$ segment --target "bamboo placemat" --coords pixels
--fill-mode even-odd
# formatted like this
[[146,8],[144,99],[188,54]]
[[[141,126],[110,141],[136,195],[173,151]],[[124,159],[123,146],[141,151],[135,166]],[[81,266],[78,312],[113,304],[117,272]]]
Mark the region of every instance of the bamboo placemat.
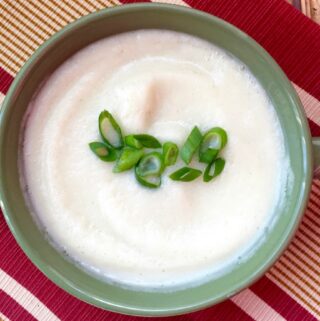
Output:
[[320,24],[320,0],[286,0],[293,5],[305,15],[315,22],[319,24]]

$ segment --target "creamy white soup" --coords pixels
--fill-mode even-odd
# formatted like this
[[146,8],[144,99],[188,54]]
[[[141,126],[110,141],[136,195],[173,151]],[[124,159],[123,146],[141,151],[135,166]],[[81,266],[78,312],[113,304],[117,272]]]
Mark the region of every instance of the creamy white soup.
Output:
[[[75,262],[113,282],[150,289],[162,287],[181,286],[202,281],[223,271],[253,251],[273,218],[283,189],[286,175],[284,143],[279,121],[265,92],[257,81],[243,64],[224,51],[205,41],[185,34],[162,30],[140,30],[103,39],[81,50],[59,67],[45,82],[30,104],[22,134],[21,171],[22,181],[28,191],[26,195],[38,221],[55,245],[69,255]],[[191,182],[175,182],[167,176],[184,165],[181,159],[164,173],[161,187],[153,190],[143,187],[135,180],[133,170],[114,175],[111,163],[102,162],[88,147],[89,142],[100,140],[97,121],[100,111],[108,109],[117,120],[124,133],[146,133],[156,136],[161,142],[172,141],[181,146],[196,124],[203,132],[218,125],[228,132],[228,143],[222,153],[226,163],[222,174],[207,184],[200,178]],[[190,165],[203,170],[204,165],[194,161]]]

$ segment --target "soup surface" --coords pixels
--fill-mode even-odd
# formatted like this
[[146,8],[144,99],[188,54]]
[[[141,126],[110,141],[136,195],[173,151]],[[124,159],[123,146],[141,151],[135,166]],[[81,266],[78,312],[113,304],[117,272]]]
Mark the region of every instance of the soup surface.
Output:
[[[282,191],[286,174],[283,137],[277,117],[265,92],[244,65],[222,50],[202,40],[185,34],[162,30],[140,30],[104,39],[84,48],[59,67],[43,85],[29,106],[22,135],[21,168],[22,182],[28,190],[27,197],[37,220],[56,246],[67,253],[74,261],[112,281],[125,285],[152,288],[184,285],[190,282],[199,282],[220,272],[254,250],[271,220]],[[184,165],[181,160],[167,169],[159,189],[151,190],[141,186],[135,180],[133,171],[116,174],[112,173],[112,163],[101,162],[89,149],[88,142],[100,140],[97,119],[103,109],[109,110],[117,120],[125,133],[146,133],[154,135],[161,141],[175,141],[180,147],[196,124],[203,132],[218,125],[228,132],[228,144],[221,154],[227,162],[221,176],[205,184],[201,177],[190,183],[172,181],[167,175]],[[204,165],[194,161],[192,166],[204,169]]]

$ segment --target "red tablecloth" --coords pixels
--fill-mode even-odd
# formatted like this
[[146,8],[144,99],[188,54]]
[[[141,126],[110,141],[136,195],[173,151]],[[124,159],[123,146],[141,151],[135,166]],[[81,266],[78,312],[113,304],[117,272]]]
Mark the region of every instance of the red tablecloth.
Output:
[[[320,319],[320,181],[314,179],[310,201],[299,230],[287,250],[272,268],[257,282],[231,299],[206,310],[182,316],[171,318],[177,320],[312,320]],[[283,0],[216,0],[212,1],[176,0],[169,0],[165,2],[188,6],[209,12],[230,22],[249,34],[271,54],[284,70],[298,91],[305,108],[313,135],[320,135],[320,27],[301,14]],[[31,320],[119,320],[126,321],[138,319],[101,310],[78,300],[57,287],[40,272],[29,260],[18,246],[8,228],[1,213],[0,216],[0,320],[24,321]],[[2,101],[15,75],[24,62],[43,41],[65,25],[81,16],[103,8],[135,1],[99,0],[28,0],[2,0],[0,4],[0,102]]]

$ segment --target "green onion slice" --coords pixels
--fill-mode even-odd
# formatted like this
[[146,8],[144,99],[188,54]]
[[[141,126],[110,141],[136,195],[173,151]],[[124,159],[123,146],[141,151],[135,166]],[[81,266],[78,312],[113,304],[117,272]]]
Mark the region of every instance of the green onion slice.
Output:
[[227,134],[224,129],[223,129],[219,127],[215,127],[206,132],[203,137],[199,151],[199,161],[205,163],[209,164],[212,163],[217,156],[218,154],[224,147],[227,143],[228,137],[227,139]]
[[136,136],[134,135],[127,135],[129,136],[125,136],[125,141],[126,145],[137,149],[141,149],[143,146],[141,142],[133,136]]
[[208,182],[219,175],[220,175],[224,168],[225,164],[225,160],[221,158],[217,158],[213,163],[209,164],[205,170],[204,174],[203,179],[204,182]]
[[199,154],[199,161],[203,163],[210,164],[212,163],[217,156],[219,152],[219,150],[208,148],[207,150],[201,151],[200,149]]
[[136,166],[135,174],[137,181],[142,185],[149,188],[156,188],[160,187],[161,183],[161,176],[159,175],[151,175],[144,177],[139,176],[139,174],[137,174],[137,168]]
[[105,110],[100,113],[99,118],[99,129],[101,136],[105,143],[109,145],[114,148],[118,149],[122,147],[123,145],[123,141],[121,129],[117,122],[116,121],[113,117],[108,111]]
[[192,130],[183,146],[182,147],[181,152],[180,152],[182,160],[187,164],[189,164],[195,152],[201,143],[202,137],[201,133],[197,126],[195,126]]
[[175,164],[178,156],[179,151],[178,146],[174,143],[170,142],[166,142],[163,146],[163,158],[164,166],[170,166]]
[[102,160],[108,162],[110,162],[116,160],[117,156],[117,151],[111,148],[107,145],[101,142],[92,142],[88,144],[93,153],[97,156]]
[[147,148],[159,148],[161,147],[161,143],[153,136],[146,134],[139,134],[135,135],[132,135],[136,140],[142,144],[142,146],[146,147]]
[[151,152],[151,153],[144,155],[136,166],[135,169],[135,175],[138,182],[142,185],[151,188],[158,188],[161,184],[161,174],[164,168],[163,163],[162,155],[158,152]]
[[130,169],[136,165],[139,161],[143,155],[144,151],[140,149],[136,149],[129,147],[124,147],[121,151],[119,158],[117,160],[112,172],[117,173],[122,172]]
[[184,167],[174,172],[169,176],[172,180],[179,181],[187,182],[192,181],[197,178],[202,174],[201,170],[196,169],[188,167]]
[[160,153],[156,152],[151,152],[151,153],[144,155],[140,160],[136,167],[136,172],[138,176],[144,177],[152,175],[159,175],[162,173],[163,169],[163,163],[162,156]]

